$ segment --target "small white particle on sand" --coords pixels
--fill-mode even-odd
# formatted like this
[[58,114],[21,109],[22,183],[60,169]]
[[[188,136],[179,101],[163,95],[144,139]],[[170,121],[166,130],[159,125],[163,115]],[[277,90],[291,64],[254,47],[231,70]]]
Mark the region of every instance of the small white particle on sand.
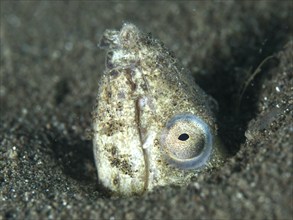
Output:
[[275,88],[277,92],[280,92],[280,89],[277,85]]
[[238,199],[242,199],[243,197],[242,193],[238,192],[237,191],[236,196]]

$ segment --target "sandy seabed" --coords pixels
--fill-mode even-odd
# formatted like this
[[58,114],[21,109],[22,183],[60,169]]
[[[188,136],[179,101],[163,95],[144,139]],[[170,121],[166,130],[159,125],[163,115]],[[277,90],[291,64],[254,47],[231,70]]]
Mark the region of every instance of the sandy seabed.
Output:
[[[17,2],[1,1],[0,45],[1,49],[0,128],[0,219],[189,219],[292,219],[293,213],[292,189],[293,103],[293,60],[292,35],[293,1],[261,1],[213,1],[155,2],[133,1],[126,3],[100,1],[74,2],[25,1]],[[145,31],[160,39],[193,74],[198,84],[219,102],[219,133],[232,157],[220,168],[198,178],[185,187],[168,186],[159,188],[140,197],[122,198],[111,197],[98,183],[91,142],[87,136],[91,125],[91,112],[97,95],[99,78],[104,68],[104,53],[97,46],[100,37],[106,28],[119,29],[124,21],[132,22]],[[260,64],[269,56],[274,56],[262,64],[260,70],[249,84],[239,105],[239,91]]]

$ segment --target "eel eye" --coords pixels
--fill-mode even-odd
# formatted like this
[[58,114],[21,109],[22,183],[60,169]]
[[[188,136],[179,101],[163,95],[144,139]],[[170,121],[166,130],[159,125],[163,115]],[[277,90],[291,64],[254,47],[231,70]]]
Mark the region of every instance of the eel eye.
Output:
[[161,145],[161,149],[168,163],[178,168],[185,169],[196,169],[201,167],[205,165],[211,153],[212,147],[212,134],[210,129],[208,125],[201,119],[199,117],[192,114],[178,114],[171,118],[167,123],[165,127],[162,132],[160,141]]

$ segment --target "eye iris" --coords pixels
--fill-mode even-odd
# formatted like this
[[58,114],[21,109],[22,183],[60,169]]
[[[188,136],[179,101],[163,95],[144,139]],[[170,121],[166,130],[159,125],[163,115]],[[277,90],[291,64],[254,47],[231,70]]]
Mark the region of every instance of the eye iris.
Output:
[[200,154],[204,146],[205,142],[205,138],[202,130],[198,127],[196,123],[188,121],[181,120],[177,120],[174,124],[169,130],[166,136],[166,146],[165,146],[170,155],[180,159],[189,159],[194,157]]
[[181,114],[175,116],[168,121],[164,130],[163,130],[160,142],[162,151],[165,155],[167,160],[171,163],[180,168],[187,169],[191,169],[201,167],[207,160],[210,154],[212,147],[212,135],[209,126],[205,122],[195,115],[189,114]]

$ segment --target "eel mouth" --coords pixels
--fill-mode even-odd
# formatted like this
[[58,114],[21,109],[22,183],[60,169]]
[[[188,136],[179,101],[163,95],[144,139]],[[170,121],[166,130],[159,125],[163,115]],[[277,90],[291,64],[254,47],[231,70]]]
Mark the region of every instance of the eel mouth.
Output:
[[[150,189],[151,185],[152,175],[150,171],[154,169],[153,154],[153,148],[155,144],[155,140],[157,135],[156,129],[152,125],[153,117],[155,114],[155,110],[153,101],[152,97],[147,95],[138,97],[135,101],[135,115],[138,133],[139,134],[140,146],[143,153],[144,161],[145,174],[144,175],[144,182],[143,193]],[[146,116],[151,118],[142,118]]]
[[141,100],[144,98],[137,98],[135,102],[135,119],[137,126],[139,137],[140,142],[140,146],[142,150],[144,159],[144,166],[145,170],[143,191],[142,193],[146,192],[149,186],[149,172],[150,164],[148,148],[150,141],[149,137],[146,137],[146,133],[142,130],[144,130],[141,123],[141,116],[143,109],[142,110]]

